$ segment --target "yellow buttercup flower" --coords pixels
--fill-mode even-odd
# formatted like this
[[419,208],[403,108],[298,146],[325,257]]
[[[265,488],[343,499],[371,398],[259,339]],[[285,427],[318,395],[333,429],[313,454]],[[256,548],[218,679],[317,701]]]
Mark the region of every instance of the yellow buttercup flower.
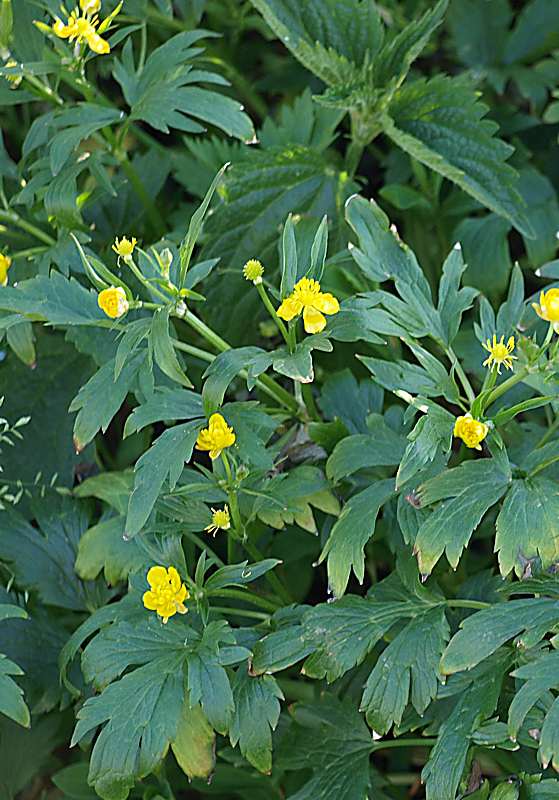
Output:
[[143,604],[146,609],[157,612],[158,616],[162,618],[163,624],[167,623],[168,619],[177,613],[184,614],[188,612],[183,602],[189,598],[189,594],[176,569],[172,566],[167,569],[162,566],[155,566],[148,571],[147,579],[150,589],[143,594]]
[[516,356],[511,355],[515,346],[515,341],[512,335],[505,344],[503,335],[498,342],[495,334],[492,341],[489,338],[486,343],[482,343],[482,347],[489,353],[489,357],[483,362],[483,366],[487,366],[491,368],[497,366],[497,371],[500,375],[502,365],[511,370],[513,369],[513,365],[512,361],[516,360]]
[[122,237],[120,241],[116,238],[112,248],[116,254],[126,260],[131,259],[137,240],[134,236],[130,240],[126,237]]
[[277,312],[278,316],[288,322],[303,312],[303,318],[305,331],[310,334],[314,334],[323,330],[326,325],[324,314],[331,315],[338,313],[340,309],[338,300],[331,294],[322,292],[318,281],[304,277],[296,284],[292,293],[281,304]]
[[260,261],[252,258],[251,260],[247,261],[243,268],[243,275],[246,280],[250,280],[256,285],[262,283],[262,276],[264,272],[264,269]]
[[481,450],[481,443],[486,437],[489,431],[488,425],[480,421],[473,418],[469,412],[465,415],[457,418],[454,426],[453,435],[462,439],[466,446],[473,449]]
[[129,304],[126,293],[122,287],[112,286],[101,291],[98,296],[98,304],[108,317],[115,319],[119,318],[126,314],[129,309]]
[[100,54],[106,54],[110,52],[110,44],[98,34],[96,29],[99,23],[97,16],[91,16],[91,10],[83,15],[79,15],[77,9],[69,15],[66,25],[57,17],[52,27],[53,33],[60,38],[67,39],[71,42],[75,41],[80,44],[85,41],[93,52]]
[[231,446],[235,443],[236,437],[232,427],[228,426],[225,420],[221,414],[215,413],[210,418],[208,428],[201,430],[198,436],[196,444],[196,449],[209,452],[211,460],[217,459],[223,450]]
[[226,504],[223,509],[216,509],[212,508],[212,523],[204,528],[207,532],[211,533],[215,536],[219,530],[229,530],[231,526],[229,509]]
[[540,318],[552,324],[555,332],[559,334],[559,288],[551,288],[546,292],[542,291],[540,294],[540,304],[532,303],[532,306]]
[[11,257],[0,253],[0,285],[6,286],[8,282],[8,271],[11,267],[12,261]]

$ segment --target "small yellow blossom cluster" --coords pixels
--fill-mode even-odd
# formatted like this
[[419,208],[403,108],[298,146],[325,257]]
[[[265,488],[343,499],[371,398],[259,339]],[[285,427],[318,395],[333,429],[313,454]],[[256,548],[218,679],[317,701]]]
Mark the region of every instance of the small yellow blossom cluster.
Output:
[[487,339],[486,343],[482,343],[482,346],[489,354],[488,358],[483,362],[483,366],[487,366],[490,368],[496,367],[500,375],[502,365],[511,370],[513,369],[513,365],[512,361],[518,357],[512,355],[515,345],[515,340],[512,335],[505,344],[503,335],[498,342],[495,334],[493,340]]
[[12,261],[11,257],[0,253],[0,286],[6,286],[8,282],[8,271],[11,267]]
[[262,276],[264,272],[263,266],[259,260],[251,259],[243,266],[243,276],[248,281],[252,281],[254,285],[262,284]]
[[543,290],[540,294],[540,300],[539,304],[533,302],[532,306],[540,318],[548,322],[552,325],[555,332],[559,334],[559,288],[552,288],[544,292]]
[[208,427],[200,431],[196,444],[196,449],[203,451],[209,451],[209,455],[212,460],[217,459],[223,450],[232,446],[236,442],[236,437],[232,427],[228,426],[226,421],[221,414],[215,413],[210,416]]
[[129,304],[125,290],[119,286],[112,286],[101,291],[98,296],[98,305],[109,318],[116,319],[122,317],[129,311]]
[[184,614],[188,611],[183,602],[189,598],[189,594],[176,569],[172,567],[154,566],[147,572],[147,579],[150,589],[143,594],[143,603],[145,608],[151,611],[155,611],[164,624],[177,613]]
[[310,334],[317,334],[324,329],[326,325],[324,314],[329,315],[337,314],[340,309],[338,300],[331,294],[322,292],[319,282],[313,279],[304,277],[295,284],[292,294],[283,300],[277,312],[278,316],[285,321],[289,321],[303,313],[304,330]]
[[53,33],[60,38],[65,39],[71,42],[75,41],[79,44],[86,42],[90,49],[97,54],[106,54],[110,52],[110,45],[97,31],[99,20],[97,14],[101,5],[101,0],[80,0],[79,7],[69,14],[66,24],[60,18],[56,18],[52,28]]
[[215,536],[220,530],[229,530],[231,526],[229,507],[226,504],[223,509],[216,509],[212,508],[212,521],[210,525],[206,526],[205,530]]
[[469,412],[463,416],[457,417],[454,427],[453,434],[456,437],[461,439],[467,447],[472,449],[481,450],[481,443],[486,437],[490,429],[487,424],[472,417]]

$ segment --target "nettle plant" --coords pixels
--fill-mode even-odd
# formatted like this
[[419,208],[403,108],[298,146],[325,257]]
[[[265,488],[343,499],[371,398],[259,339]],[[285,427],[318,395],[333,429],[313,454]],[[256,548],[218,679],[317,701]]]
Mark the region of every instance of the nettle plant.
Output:
[[[559,6],[534,0],[516,17],[506,0],[495,0],[498,16],[487,32],[485,0],[457,0],[450,9],[448,46],[471,73],[442,75],[434,47],[448,3],[257,0],[241,4],[80,0],[75,8],[49,2],[0,0],[0,101],[6,107],[0,151],[0,332],[5,342],[0,382],[14,426],[0,419],[0,577],[0,797],[13,798],[35,775],[50,777],[37,790],[78,800],[215,796],[224,800],[400,800],[423,792],[428,800],[546,800],[559,796],[559,579],[559,417],[559,262],[554,261],[559,212],[551,179],[538,170],[555,145],[535,143],[535,130],[552,124]],[[256,34],[281,40],[293,56],[273,54],[301,91],[273,117],[246,76]],[[512,82],[511,95],[495,100],[518,149],[498,138],[473,79],[493,98]],[[372,165],[384,171],[384,184],[368,186],[360,175]],[[204,17],[234,43],[230,49],[199,25]],[[514,108],[517,91],[531,102]]]

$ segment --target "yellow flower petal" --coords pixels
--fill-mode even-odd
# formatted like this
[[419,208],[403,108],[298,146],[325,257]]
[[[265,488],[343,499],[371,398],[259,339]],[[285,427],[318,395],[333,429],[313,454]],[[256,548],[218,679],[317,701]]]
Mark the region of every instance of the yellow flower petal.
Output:
[[167,582],[167,569],[162,566],[154,566],[148,571],[147,576],[147,581],[151,588],[155,589]]
[[278,316],[285,321],[289,321],[299,315],[303,309],[303,303],[297,298],[291,295],[285,299],[284,299],[277,311]]
[[98,34],[95,32],[87,34],[86,38],[88,45],[92,51],[98,54],[106,54],[110,52],[110,47],[109,42],[104,39]]
[[326,325],[326,320],[321,312],[311,306],[305,306],[303,313],[304,328],[307,333],[312,334],[318,333],[324,329]]
[[168,576],[171,586],[174,591],[179,591],[181,586],[181,580],[178,571],[172,566],[168,568]]
[[151,591],[146,591],[143,595],[143,603],[145,608],[152,611],[156,611],[158,606],[158,601],[156,595]]
[[328,315],[333,315],[339,312],[340,308],[338,300],[330,293],[319,293],[317,297],[313,301],[313,307]]

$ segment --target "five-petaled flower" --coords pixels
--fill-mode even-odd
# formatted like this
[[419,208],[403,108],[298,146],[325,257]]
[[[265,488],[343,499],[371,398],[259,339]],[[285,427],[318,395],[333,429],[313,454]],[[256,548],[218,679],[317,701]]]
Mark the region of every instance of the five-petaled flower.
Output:
[[559,288],[552,288],[544,292],[543,290],[540,294],[540,304],[534,303],[532,305],[538,316],[552,325],[555,332],[559,334]]
[[489,339],[481,345],[489,354],[488,358],[483,362],[483,366],[487,366],[491,368],[497,367],[497,371],[500,375],[502,365],[511,370],[513,369],[513,365],[512,361],[518,357],[512,355],[515,345],[515,340],[512,335],[505,344],[503,335],[498,342],[495,334],[492,341]]
[[338,313],[340,309],[338,300],[332,294],[321,292],[320,283],[316,280],[304,277],[296,283],[292,294],[285,298],[278,309],[277,313],[279,317],[286,321],[292,320],[303,312],[303,318],[305,331],[310,334],[314,334],[323,330],[326,325],[324,314],[331,315]]
[[229,530],[231,526],[229,509],[226,504],[223,509],[211,509],[212,513],[212,523],[204,528],[205,530],[215,536],[219,530]]
[[205,451],[209,451],[209,455],[212,460],[217,459],[223,450],[231,446],[235,443],[236,437],[232,427],[228,426],[222,415],[218,413],[213,413],[209,420],[208,428],[201,430],[198,436],[196,444],[196,449]]
[[121,287],[112,286],[101,291],[98,296],[98,304],[107,316],[113,319],[120,318],[128,312],[129,308],[129,304],[125,290]]
[[8,271],[12,263],[12,259],[8,256],[0,253],[0,285],[6,286],[8,282]]
[[255,259],[251,259],[243,266],[243,275],[246,280],[252,281],[254,285],[262,284],[262,276],[264,272],[264,269],[260,261]]
[[57,16],[52,27],[53,33],[60,38],[75,41],[79,44],[86,42],[91,50],[98,54],[106,54],[110,52],[110,45],[97,31],[99,21],[96,13],[100,7],[100,0],[80,0],[81,15],[78,8],[69,14],[66,24]]
[[488,425],[481,421],[474,419],[470,413],[465,414],[467,415],[457,417],[454,427],[453,435],[461,439],[468,448],[481,450],[481,443],[486,437],[489,431]]
[[130,239],[123,236],[120,241],[116,238],[112,248],[115,253],[126,261],[127,260],[131,259],[137,240],[134,236]]
[[143,604],[146,609],[157,612],[158,616],[162,618],[162,622],[166,624],[169,618],[177,613],[184,614],[188,611],[183,602],[189,598],[189,594],[176,569],[171,566],[167,569],[161,565],[150,568],[147,574],[147,579],[150,589],[143,594]]

